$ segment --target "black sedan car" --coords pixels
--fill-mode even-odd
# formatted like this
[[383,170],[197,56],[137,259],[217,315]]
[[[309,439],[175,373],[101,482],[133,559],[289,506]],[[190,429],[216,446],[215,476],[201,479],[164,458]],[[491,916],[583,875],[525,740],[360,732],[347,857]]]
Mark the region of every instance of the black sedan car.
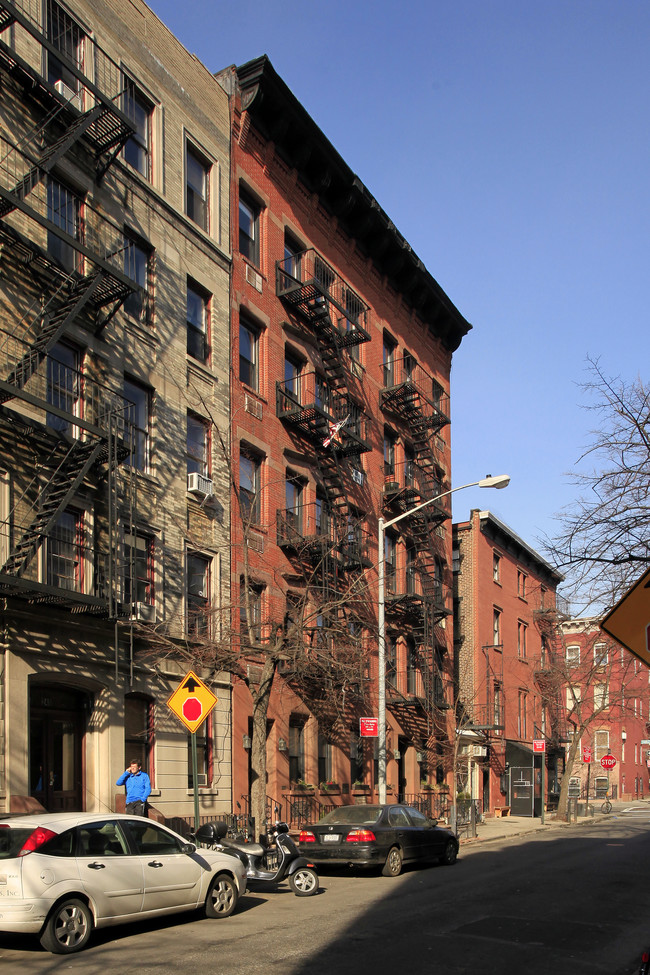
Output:
[[318,823],[302,828],[299,839],[301,851],[317,864],[333,864],[365,867],[381,865],[383,875],[395,877],[400,874],[404,862],[437,862],[449,865],[456,861],[459,845],[457,837],[447,829],[439,828],[436,821],[428,818],[417,809],[401,804],[359,804],[339,807],[324,816]]

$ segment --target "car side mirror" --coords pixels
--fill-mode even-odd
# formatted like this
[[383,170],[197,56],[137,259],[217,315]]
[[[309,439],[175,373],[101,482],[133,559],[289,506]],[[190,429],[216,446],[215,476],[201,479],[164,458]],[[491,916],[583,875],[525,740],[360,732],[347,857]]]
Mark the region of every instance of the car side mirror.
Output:
[[432,818],[430,820],[429,819],[430,825],[434,827],[438,825],[438,819]]
[[181,851],[183,854],[190,855],[196,852],[197,848],[194,843],[186,843],[181,846]]

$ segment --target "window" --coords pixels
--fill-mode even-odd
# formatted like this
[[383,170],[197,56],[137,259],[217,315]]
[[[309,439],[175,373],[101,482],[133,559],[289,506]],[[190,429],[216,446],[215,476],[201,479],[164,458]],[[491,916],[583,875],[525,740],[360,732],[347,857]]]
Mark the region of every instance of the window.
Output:
[[151,324],[153,320],[153,252],[144,243],[125,235],[124,246],[124,274],[137,286],[136,290],[127,296],[123,306],[126,313],[145,324]]
[[283,270],[290,276],[299,281],[301,280],[301,266],[302,248],[285,230]]
[[241,311],[239,330],[239,380],[257,392],[259,389],[259,344],[261,329]]
[[580,662],[580,645],[570,645],[566,647],[566,661],[567,667],[572,668],[578,666]]
[[[208,786],[212,783],[213,775],[213,716],[209,715],[207,719],[201,726],[196,734],[197,772],[198,786]],[[192,742],[192,736],[190,733],[187,738],[188,750],[188,789],[193,790],[194,786],[193,773]]]
[[239,252],[256,267],[260,267],[260,217],[261,207],[249,197],[244,191],[240,191],[239,210]]
[[124,758],[125,769],[129,762],[134,759],[140,762],[143,771],[147,773],[153,785],[154,714],[153,702],[148,698],[138,694],[127,694],[125,699],[124,740],[125,747]]
[[390,337],[385,335],[383,343],[383,361],[384,383],[384,387],[392,387],[395,383],[395,357],[396,343]]
[[567,711],[571,712],[581,700],[581,688],[572,686],[566,688],[566,705]]
[[[82,203],[81,198],[65,185],[52,177],[49,177],[47,183],[47,217],[53,224],[70,237],[77,241],[81,242],[83,238],[82,227]],[[72,245],[52,231],[48,230],[47,241],[47,247],[49,255],[68,272],[75,271],[81,273],[83,268],[82,256]]]
[[503,699],[503,690],[500,684],[495,684],[494,688],[493,709],[493,717],[495,729],[502,729],[504,724]]
[[131,449],[131,454],[126,462],[140,472],[150,472],[150,434],[151,394],[145,387],[133,381],[125,379],[124,386],[124,395],[126,402],[126,418],[128,426],[125,438]]
[[302,504],[303,486],[294,474],[287,472],[285,480],[285,489],[286,511],[287,524],[296,532],[302,534]]
[[209,324],[210,302],[209,296],[193,282],[188,279],[187,286],[186,311],[187,333],[187,354],[203,364],[207,363],[209,356]]
[[187,417],[187,453],[186,457],[187,473],[197,473],[205,477],[210,477],[210,428],[207,421],[193,414],[188,412]]
[[527,692],[519,689],[518,696],[518,737],[521,739],[527,739]]
[[[80,356],[78,351],[63,343],[56,343],[48,353],[47,364],[47,403],[70,416],[78,416],[80,411],[80,401],[81,375],[79,371],[79,364]],[[72,426],[71,421],[55,413],[47,412],[47,425],[60,432],[72,433]]]
[[527,577],[526,573],[521,570],[517,570],[517,593],[520,598],[525,599],[526,597]]
[[601,710],[608,707],[609,703],[608,683],[598,683],[594,685],[594,710]]
[[386,679],[387,683],[395,687],[397,686],[397,641],[395,635],[387,635],[385,639],[385,659]]
[[150,606],[154,605],[154,541],[152,537],[140,534],[126,533],[124,539],[124,602],[128,604],[141,603]]
[[296,402],[300,403],[301,399],[300,394],[300,378],[303,367],[303,362],[297,356],[286,350],[285,355],[284,378],[284,386],[285,392],[291,396]]
[[406,547],[406,593],[409,595],[414,595],[418,593],[417,559],[417,547],[413,542],[409,542]]
[[352,734],[350,738],[350,780],[352,783],[356,781],[364,781],[363,745],[363,741],[359,735]]
[[68,62],[83,73],[84,67],[84,41],[85,35],[81,28],[72,19],[54,0],[48,0],[46,7],[46,33],[47,39],[61,55],[61,59],[51,52],[47,52],[47,79],[52,85],[62,81],[70,93],[75,93],[79,91],[79,81],[67,65]]
[[501,617],[502,615],[501,610],[495,607],[493,610],[493,646],[501,646]]
[[391,431],[386,429],[384,433],[384,474],[385,478],[391,480],[395,478],[395,453],[396,439],[394,435]]
[[186,188],[185,211],[188,217],[204,230],[208,231],[209,196],[208,198],[209,187],[210,167],[206,160],[192,147],[188,144],[186,148]]
[[609,730],[597,730],[594,734],[593,740],[594,744],[595,755],[594,757],[596,762],[599,762],[605,755],[609,754]]
[[608,663],[608,645],[605,643],[596,643],[594,646],[594,665],[597,667],[605,667]]
[[181,854],[181,839],[148,819],[143,818],[129,821],[129,832],[134,842],[139,855],[151,857]]
[[79,592],[84,591],[83,581],[83,516],[81,512],[65,511],[59,517],[48,538],[46,554],[47,568],[46,572],[48,585],[67,590]]
[[500,580],[500,573],[501,557],[498,552],[494,551],[493,554],[493,568],[492,572],[493,576],[493,580],[498,583]]
[[243,579],[240,585],[240,623],[242,639],[248,641],[250,631],[250,638],[254,642],[262,642],[262,607],[264,587],[258,584],[250,583],[247,595]]
[[135,131],[126,142],[124,149],[124,160],[146,179],[151,182],[152,174],[150,149],[151,145],[151,129],[152,107],[150,102],[143,95],[131,79],[125,76],[124,81],[123,108],[124,114],[132,121],[135,127]]
[[245,523],[252,524],[259,524],[261,517],[261,459],[256,455],[241,448],[240,455],[239,487],[241,514]]
[[410,637],[407,643],[407,692],[411,695],[417,695],[418,655],[414,640]]
[[301,719],[291,716],[289,723],[289,776],[290,782],[304,781],[305,775],[304,748],[304,725]]
[[211,559],[199,554],[189,553],[187,559],[187,631],[190,636],[201,637],[209,634],[210,616]]
[[395,536],[390,532],[386,532],[384,538],[384,554],[385,586],[387,593],[395,593],[397,590],[397,573],[396,550],[396,543]]
[[332,745],[328,742],[326,738],[319,733],[318,738],[318,778],[319,782],[324,782],[331,781],[333,772],[332,755]]
[[519,619],[517,626],[518,626],[517,633],[517,642],[518,656],[523,659],[527,657],[527,631],[528,627],[526,623],[520,620]]
[[316,534],[319,536],[329,536],[330,532],[331,520],[329,508],[327,501],[318,490],[315,505],[315,522]]

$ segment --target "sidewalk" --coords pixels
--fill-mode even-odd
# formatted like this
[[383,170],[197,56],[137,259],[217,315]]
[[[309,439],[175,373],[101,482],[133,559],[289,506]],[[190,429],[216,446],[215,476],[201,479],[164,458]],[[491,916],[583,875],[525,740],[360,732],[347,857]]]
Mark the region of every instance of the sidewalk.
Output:
[[466,837],[461,831],[460,840],[461,846],[533,833],[544,831],[565,829],[595,822],[621,813],[625,810],[650,809],[650,800],[632,800],[628,802],[621,800],[614,801],[611,815],[599,812],[603,800],[589,800],[594,809],[594,814],[589,816],[582,816],[571,822],[566,822],[554,819],[555,813],[546,813],[544,825],[540,818],[511,816],[500,818],[488,818],[477,824],[477,837]]

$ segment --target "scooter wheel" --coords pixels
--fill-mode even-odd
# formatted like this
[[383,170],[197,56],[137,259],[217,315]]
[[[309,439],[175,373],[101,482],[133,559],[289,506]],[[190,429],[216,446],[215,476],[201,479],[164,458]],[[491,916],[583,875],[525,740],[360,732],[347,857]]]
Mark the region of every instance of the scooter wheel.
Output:
[[307,867],[302,867],[289,876],[289,883],[290,887],[296,896],[310,896],[318,892],[319,888],[319,880],[318,875],[315,870]]

